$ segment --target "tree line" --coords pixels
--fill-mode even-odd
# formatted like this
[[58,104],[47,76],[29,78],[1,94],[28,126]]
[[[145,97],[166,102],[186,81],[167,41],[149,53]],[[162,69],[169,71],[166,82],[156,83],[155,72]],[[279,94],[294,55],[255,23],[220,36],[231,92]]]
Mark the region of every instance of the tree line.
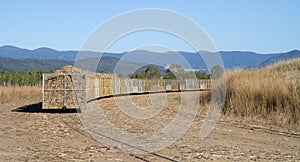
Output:
[[152,65],[150,65],[143,71],[134,73],[129,77],[132,79],[209,79],[210,77],[210,75],[204,72],[198,71],[186,71],[179,65],[171,65],[166,69],[166,73],[164,74],[162,74],[160,69],[156,66]]
[[[137,72],[130,75],[130,78],[135,79],[207,79],[220,77],[218,76],[223,73],[223,71],[221,67],[217,66],[213,67],[212,71],[211,69],[211,74],[208,74],[204,72],[198,71],[186,71],[179,65],[170,65],[166,70],[165,74],[162,74],[161,70],[156,66],[152,65],[150,65],[143,71]],[[42,84],[42,77],[43,73],[53,73],[53,70],[49,71],[36,70],[32,68],[32,69],[24,71],[8,70],[0,70],[0,86],[41,86]]]
[[34,69],[29,69],[31,70],[21,71],[12,70],[8,71],[9,70],[0,71],[0,86],[41,86],[42,84],[42,74],[45,73],[54,72],[52,71],[47,71],[49,72],[43,71],[38,71]]

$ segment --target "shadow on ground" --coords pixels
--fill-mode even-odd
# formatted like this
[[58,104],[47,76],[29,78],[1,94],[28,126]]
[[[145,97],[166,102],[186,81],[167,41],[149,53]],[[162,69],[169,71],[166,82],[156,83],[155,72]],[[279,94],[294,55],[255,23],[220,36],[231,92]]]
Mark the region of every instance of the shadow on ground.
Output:
[[18,108],[12,110],[12,112],[18,112],[35,113],[77,113],[77,110],[75,109],[64,109],[66,110],[60,109],[42,109],[42,102],[37,102],[39,103],[35,103],[27,105],[22,106]]

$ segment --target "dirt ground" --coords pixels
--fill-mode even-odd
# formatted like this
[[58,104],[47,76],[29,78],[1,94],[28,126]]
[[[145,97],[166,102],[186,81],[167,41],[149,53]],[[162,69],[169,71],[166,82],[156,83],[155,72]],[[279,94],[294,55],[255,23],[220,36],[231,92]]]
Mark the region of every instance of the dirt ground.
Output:
[[[171,161],[155,155],[163,155],[177,161],[208,161],[212,160],[219,161],[300,161],[300,133],[286,130],[272,126],[256,125],[222,117],[213,131],[204,139],[199,139],[198,135],[202,125],[205,111],[200,111],[199,112],[189,130],[176,142],[167,147],[152,154],[130,154],[118,151],[118,149],[110,147],[96,140],[86,131],[84,126],[79,121],[78,114],[74,111],[41,111],[41,104],[33,101],[17,101],[13,103],[7,103],[0,105],[0,161]],[[113,98],[104,98],[95,102],[100,105],[108,119],[116,126],[128,131],[137,133],[145,131],[155,131],[161,129],[173,119],[177,113],[180,100],[180,93],[167,93],[167,103],[162,111],[156,116],[146,121],[140,120],[135,120],[125,115],[119,110]],[[128,96],[122,96],[118,99],[131,99],[135,105],[143,107],[151,103],[149,95]],[[199,110],[204,109],[203,107],[199,107]]]

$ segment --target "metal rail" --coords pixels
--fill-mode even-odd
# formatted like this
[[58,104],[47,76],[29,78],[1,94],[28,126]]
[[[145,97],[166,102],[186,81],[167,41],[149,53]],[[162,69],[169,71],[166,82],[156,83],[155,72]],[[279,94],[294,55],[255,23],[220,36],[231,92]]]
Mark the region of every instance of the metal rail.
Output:
[[[128,146],[134,149],[136,149],[143,152],[157,157],[163,159],[174,162],[178,162],[179,161],[166,155],[161,154],[159,153],[153,152],[143,149],[130,145],[132,144],[125,143],[115,139],[102,134],[98,132],[92,131],[94,130],[89,130],[96,134],[111,140]],[[95,142],[100,143],[99,141],[93,138],[88,136],[84,133],[79,130],[80,129],[73,127],[75,126],[71,126],[69,122],[64,121],[61,116],[61,113],[58,117],[60,120],[62,122],[69,128],[74,131],[78,133],[82,136],[91,140]],[[142,161],[148,162],[149,160],[143,158],[138,155],[133,154],[129,154],[129,155]],[[79,122],[76,120],[75,120],[73,116],[69,115],[69,116],[73,122],[74,122],[77,124],[81,124],[81,122]],[[120,151],[114,148],[109,148],[114,150],[116,151]]]

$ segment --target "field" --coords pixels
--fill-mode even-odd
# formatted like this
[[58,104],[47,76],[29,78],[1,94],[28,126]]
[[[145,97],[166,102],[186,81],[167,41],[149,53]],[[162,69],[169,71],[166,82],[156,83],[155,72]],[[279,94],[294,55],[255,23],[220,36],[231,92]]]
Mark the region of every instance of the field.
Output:
[[[288,161],[300,160],[300,136],[299,121],[300,117],[299,82],[300,58],[260,70],[255,70],[227,72],[227,91],[226,102],[223,113],[214,130],[203,140],[199,139],[198,135],[203,123],[208,105],[210,92],[201,92],[200,103],[196,117],[188,131],[176,142],[152,154],[139,155],[122,153],[115,147],[110,147],[94,139],[86,130],[75,111],[41,111],[41,87],[0,87],[0,161],[169,161],[156,155],[163,155],[178,161],[204,161],[208,160],[225,161]],[[148,120],[134,120],[121,112],[115,102],[115,98],[104,98],[93,102],[101,107],[105,115],[115,126],[132,133],[139,133],[145,131],[156,131],[161,129],[169,123],[176,116],[180,102],[180,92],[167,93],[167,103],[158,115]],[[118,100],[130,100],[136,105],[144,107],[151,103],[150,97],[160,97],[161,94],[145,94],[133,96],[119,96]]]

